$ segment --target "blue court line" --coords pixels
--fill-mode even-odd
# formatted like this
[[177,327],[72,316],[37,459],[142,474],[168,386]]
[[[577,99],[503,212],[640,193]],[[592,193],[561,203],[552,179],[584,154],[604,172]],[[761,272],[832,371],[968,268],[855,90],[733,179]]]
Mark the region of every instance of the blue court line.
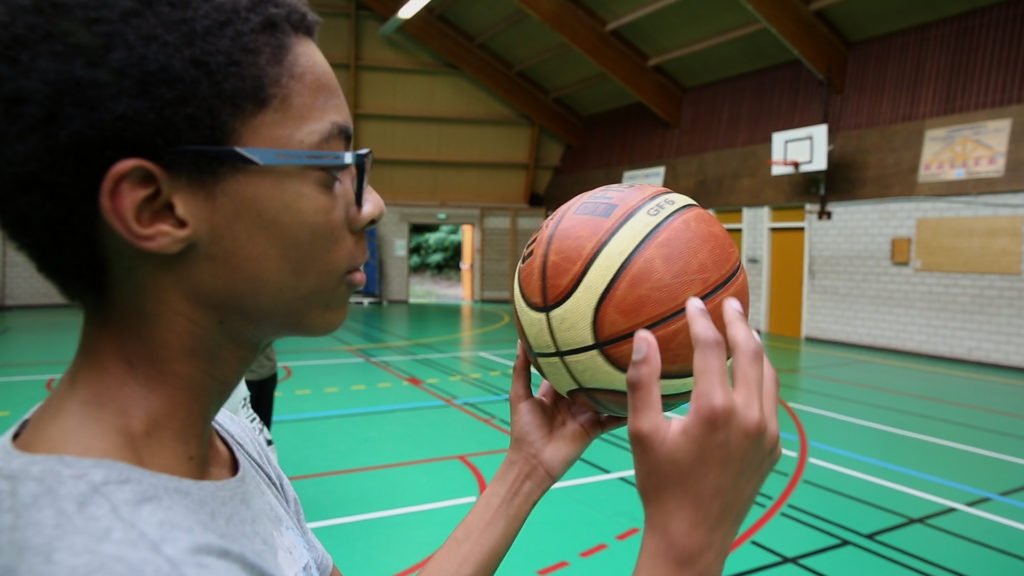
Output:
[[[841,455],[860,461],[912,476],[952,488],[1024,509],[1024,502],[1009,498],[999,494],[987,491],[927,473],[915,470],[832,446],[816,441],[809,441],[810,445],[815,448]],[[794,434],[786,432],[780,432],[780,436],[789,440],[799,440]]]
[[[448,405],[448,403],[438,400],[409,403],[362,407],[300,413],[276,416],[272,418],[273,423],[301,421],[329,417],[368,414],[380,413],[422,408],[443,407]],[[505,401],[510,397],[505,394],[499,395],[454,399],[450,400],[457,404],[478,404]]]

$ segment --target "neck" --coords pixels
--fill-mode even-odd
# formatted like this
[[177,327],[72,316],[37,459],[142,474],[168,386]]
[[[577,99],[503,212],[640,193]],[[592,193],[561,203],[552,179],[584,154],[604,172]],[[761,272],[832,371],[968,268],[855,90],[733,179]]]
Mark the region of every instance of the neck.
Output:
[[114,459],[156,471],[197,479],[225,478],[234,474],[234,463],[229,450],[212,428],[213,418],[241,378],[246,366],[256,354],[258,344],[233,344],[224,332],[210,328],[215,322],[203,323],[179,309],[162,314],[110,314],[102,316],[86,313],[80,345],[72,364],[55,390],[34,415],[15,443],[20,449],[32,452]]

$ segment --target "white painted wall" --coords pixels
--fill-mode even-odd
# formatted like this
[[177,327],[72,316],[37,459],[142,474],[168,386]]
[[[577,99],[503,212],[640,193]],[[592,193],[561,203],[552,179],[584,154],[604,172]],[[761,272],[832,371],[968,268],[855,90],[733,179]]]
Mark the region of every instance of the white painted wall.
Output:
[[0,235],[0,303],[2,307],[60,305],[67,304],[67,300],[62,296],[52,283],[40,274],[32,262],[4,235]]
[[767,280],[767,271],[765,267],[768,262],[766,254],[768,247],[767,241],[769,210],[763,206],[762,207],[744,208],[742,212],[743,227],[742,240],[742,258],[748,277],[750,294],[749,319],[751,326],[759,330],[766,329],[764,310],[767,304],[765,300]]
[[911,266],[894,265],[889,261],[892,237],[914,237],[917,218],[940,217],[1024,215],[1024,192],[963,197],[901,199],[831,203],[832,221],[808,220],[809,242],[808,299],[805,305],[806,337],[1024,368],[1024,277],[1019,275],[969,274],[917,271]]

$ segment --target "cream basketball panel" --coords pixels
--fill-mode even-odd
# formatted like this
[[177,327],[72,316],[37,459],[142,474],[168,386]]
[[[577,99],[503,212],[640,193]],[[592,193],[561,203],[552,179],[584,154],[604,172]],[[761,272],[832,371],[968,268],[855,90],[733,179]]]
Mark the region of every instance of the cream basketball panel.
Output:
[[691,198],[677,193],[670,193],[652,198],[610,238],[589,268],[573,294],[561,305],[549,313],[558,349],[569,350],[594,345],[595,341],[593,316],[602,293],[637,245],[659,224],[683,208],[697,204]]
[[[626,390],[625,374],[613,365],[597,350],[592,350],[583,353],[567,356],[563,358],[572,374],[582,387],[621,391]],[[661,379],[662,394],[675,394],[690,391],[693,386],[693,377],[675,379]]]
[[542,357],[536,359],[543,377],[552,384],[553,388],[563,395],[567,395],[570,390],[577,388],[572,376],[568,371],[560,358],[556,357]]
[[517,315],[527,339],[527,345],[536,352],[555,352],[554,344],[551,338],[547,323],[547,318],[545,313],[534,310],[526,304],[521,293],[519,282],[519,270],[517,266],[513,286],[513,296]]

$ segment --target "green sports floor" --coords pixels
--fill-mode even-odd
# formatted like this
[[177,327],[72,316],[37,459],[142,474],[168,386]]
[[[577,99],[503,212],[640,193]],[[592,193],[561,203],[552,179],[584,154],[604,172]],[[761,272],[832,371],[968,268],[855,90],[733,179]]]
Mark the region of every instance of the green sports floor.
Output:
[[[766,337],[767,350],[781,374],[784,455],[762,489],[727,562],[726,574],[807,575],[935,574],[1024,575],[1024,372],[818,342]],[[273,429],[282,467],[295,483],[309,522],[345,576],[412,574],[444,540],[497,469],[509,441],[507,392],[516,338],[509,306],[494,304],[355,305],[345,326],[329,337],[281,340],[277,345],[282,366]],[[600,438],[538,506],[498,572],[509,575],[628,575],[639,547],[642,518],[624,429]],[[0,428],[6,429],[43,397],[72,357],[81,315],[71,308],[0,310]]]

